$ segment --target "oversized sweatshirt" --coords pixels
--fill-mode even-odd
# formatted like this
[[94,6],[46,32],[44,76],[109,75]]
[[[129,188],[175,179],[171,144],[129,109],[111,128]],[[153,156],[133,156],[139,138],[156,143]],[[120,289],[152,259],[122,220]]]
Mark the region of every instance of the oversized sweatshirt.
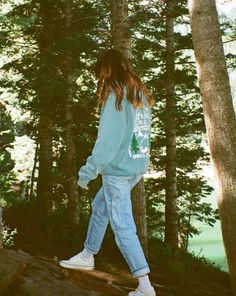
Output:
[[142,101],[144,104],[144,108],[135,108],[126,98],[125,91],[122,101],[122,111],[117,110],[115,105],[116,99],[115,92],[111,91],[107,99],[106,104],[102,103],[97,138],[91,154],[87,159],[86,164],[81,167],[78,174],[79,176],[78,185],[84,188],[88,189],[87,184],[92,180],[97,178],[98,174],[121,176],[132,176],[144,174],[148,168],[150,156],[150,148],[151,142],[150,138],[151,130],[151,109],[147,102],[146,97],[142,94]]

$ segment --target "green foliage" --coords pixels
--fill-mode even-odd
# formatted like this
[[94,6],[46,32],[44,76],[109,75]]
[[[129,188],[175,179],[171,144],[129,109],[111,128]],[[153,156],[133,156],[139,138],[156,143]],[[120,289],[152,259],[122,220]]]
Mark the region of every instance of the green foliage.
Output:
[[[81,166],[91,150],[96,137],[96,127],[98,120],[98,112],[95,93],[96,87],[93,70],[93,66],[100,51],[110,44],[108,25],[108,11],[105,3],[98,4],[93,1],[87,3],[79,2],[73,3],[72,12],[72,25],[69,39],[65,37],[65,1],[54,2],[54,20],[48,20],[53,28],[53,38],[44,61],[49,66],[40,71],[40,50],[41,18],[38,3],[27,1],[23,4],[13,4],[2,18],[4,22],[2,26],[4,34],[2,36],[2,52],[8,56],[3,66],[4,75],[0,81],[0,86],[17,97],[14,103],[18,105],[22,111],[30,111],[31,116],[24,128],[24,132],[34,140],[37,136],[37,129],[39,114],[39,93],[46,88],[54,93],[52,99],[44,98],[48,113],[52,118],[54,126],[53,134],[54,148],[54,193],[52,200],[56,202],[56,207],[60,207],[60,203],[64,203],[66,188],[65,171],[66,163],[64,137],[67,124],[64,114],[64,104],[67,93],[67,87],[63,71],[65,64],[65,56],[68,49],[72,52],[73,60],[73,86],[74,100],[72,108],[74,117],[74,139],[77,151],[77,167]],[[76,85],[75,81],[80,76],[87,84]],[[52,76],[46,70],[52,68],[56,74]]]
[[2,234],[3,240],[3,247],[7,247],[8,248],[14,246],[14,237],[17,233],[17,229],[16,228],[12,229],[11,228],[7,226],[3,223],[3,230]]
[[[53,122],[53,195],[51,199],[55,216],[52,225],[52,234],[58,230],[67,234],[66,226],[60,229],[59,225],[64,216],[67,202],[65,170],[66,164],[65,130],[67,126],[65,115],[65,100],[68,89],[63,73],[66,65],[66,55],[69,49],[72,57],[73,85],[72,84],[73,100],[72,104],[74,127],[73,131],[77,157],[76,164],[78,168],[83,165],[95,142],[97,132],[99,109],[96,105],[96,83],[93,70],[97,57],[102,50],[111,47],[108,1],[72,1],[72,8],[70,36],[66,38],[65,15],[65,1],[50,1],[53,6],[53,18],[48,20],[51,41],[43,57],[40,46],[42,41],[42,22],[39,2],[25,1],[23,5],[12,1],[7,13],[1,15],[0,53],[6,58],[2,68],[3,74],[0,80],[1,93],[5,90],[14,96],[12,107],[18,106],[22,112],[30,112],[30,119],[19,123],[18,131],[36,141],[40,108],[40,93],[46,89],[51,95],[42,99]],[[202,144],[202,137],[205,133],[203,114],[193,57],[193,47],[191,35],[189,31],[189,21],[186,0],[175,2],[175,78],[177,107],[175,113],[177,129],[177,168],[179,223],[179,229],[183,240],[187,242],[188,236],[199,232],[191,221],[195,219],[213,225],[219,214],[204,200],[213,190],[199,173],[202,167],[210,159]],[[130,21],[130,28],[132,36],[133,60],[134,68],[151,90],[156,102],[153,111],[153,123],[151,139],[151,161],[150,170],[158,171],[158,178],[146,180],[148,222],[149,236],[163,238],[164,228],[165,179],[164,174],[166,161],[165,146],[165,127],[169,124],[165,109],[166,82],[165,57],[165,2],[150,1],[149,5],[140,5],[140,1],[132,1],[129,5],[131,14]],[[12,169],[14,165],[6,148],[14,141],[15,128],[3,110],[1,114],[0,130],[1,144],[0,168],[1,172],[0,182],[1,188],[0,194],[5,198],[9,197],[14,205],[14,199],[17,194],[12,188],[15,178]],[[222,22],[222,31],[234,38],[233,25]],[[81,206],[85,221],[89,211],[88,202],[82,199]],[[90,187],[92,194],[86,198],[91,199],[98,184],[94,181]],[[229,66],[234,66],[234,56],[228,55]],[[132,147],[134,151],[138,150],[136,140],[133,139]],[[185,31],[179,30],[185,26]]]
[[228,53],[226,56],[227,67],[232,69],[236,69],[236,54]]
[[[212,226],[218,217],[217,211],[213,210],[210,204],[203,201],[213,190],[200,173],[201,167],[209,162],[209,156],[204,149],[202,138],[205,132],[202,104],[197,83],[196,69],[194,64],[192,38],[188,30],[189,20],[187,6],[187,1],[179,1],[174,10],[175,22],[175,73],[176,111],[172,114],[176,119],[177,155],[177,203],[179,214],[179,231],[182,238],[183,247],[187,245],[189,235],[200,234],[193,221],[203,221]],[[165,181],[166,151],[165,128],[168,124],[168,115],[165,108],[166,86],[166,74],[165,61],[166,57],[165,44],[165,5],[158,5],[151,2],[149,9],[137,7],[133,8],[132,26],[134,30],[135,37],[133,41],[134,53],[136,57],[135,62],[138,71],[151,90],[156,102],[153,111],[153,133],[151,139],[151,160],[150,171],[157,171],[159,177],[153,180],[148,178],[146,181],[148,222],[149,236],[163,238],[164,234],[164,212],[166,180]],[[185,30],[181,31],[183,23],[185,24]],[[138,13],[133,12],[138,9]]]
[[0,200],[2,205],[10,197],[17,196],[12,187],[15,180],[15,176],[12,172],[13,166],[14,168],[14,163],[8,150],[11,147],[15,137],[14,135],[15,131],[13,121],[12,123],[11,118],[7,113],[7,111],[4,105],[0,102]]
[[[219,267],[205,257],[200,257],[188,252],[183,249],[174,249],[169,245],[157,239],[150,239],[149,241],[150,251],[149,249],[150,257],[150,262],[158,266],[158,269],[161,270],[162,276],[168,280],[168,286],[173,285],[173,294],[178,295],[187,296],[192,295],[196,296],[204,294],[202,287],[206,286],[211,287],[211,292],[214,290],[219,293],[217,285],[221,283],[223,287],[229,285],[229,278],[228,273],[221,271]],[[200,283],[197,285],[193,284],[195,283]],[[222,290],[222,296],[224,293]]]

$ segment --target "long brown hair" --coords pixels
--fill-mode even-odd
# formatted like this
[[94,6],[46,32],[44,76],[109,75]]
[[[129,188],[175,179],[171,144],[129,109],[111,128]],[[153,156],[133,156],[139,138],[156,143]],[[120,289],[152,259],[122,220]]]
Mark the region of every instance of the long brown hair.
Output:
[[98,100],[98,105],[106,101],[111,89],[113,89],[116,95],[116,107],[118,110],[122,110],[121,103],[123,96],[123,92],[125,86],[127,91],[126,96],[129,102],[136,108],[138,107],[143,108],[142,97],[142,93],[146,96],[148,104],[151,106],[154,104],[154,100],[147,88],[141,81],[137,75],[133,71],[128,61],[119,50],[115,49],[109,49],[104,52],[100,57],[97,62],[95,68],[95,74],[98,80],[97,92]]

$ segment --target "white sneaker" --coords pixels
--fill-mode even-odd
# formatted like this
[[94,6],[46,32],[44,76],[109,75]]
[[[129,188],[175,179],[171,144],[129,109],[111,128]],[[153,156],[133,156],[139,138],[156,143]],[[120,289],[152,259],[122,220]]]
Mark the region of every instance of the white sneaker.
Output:
[[148,291],[144,292],[142,291],[138,288],[134,291],[129,292],[128,295],[129,296],[156,296],[156,293],[153,287],[151,287]]
[[60,266],[65,268],[74,269],[91,270],[95,269],[94,268],[94,257],[91,258],[91,260],[88,260],[82,257],[81,252],[67,260],[61,260],[59,263]]

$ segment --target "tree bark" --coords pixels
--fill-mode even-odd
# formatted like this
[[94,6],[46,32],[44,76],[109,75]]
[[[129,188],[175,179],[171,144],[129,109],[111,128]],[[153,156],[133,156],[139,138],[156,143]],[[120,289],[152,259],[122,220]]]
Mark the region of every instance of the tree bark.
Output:
[[37,187],[37,202],[39,211],[42,216],[49,217],[51,210],[51,205],[50,201],[52,194],[52,170],[53,154],[52,131],[53,127],[52,120],[48,116],[48,115],[44,109],[44,106],[41,106],[40,111],[40,116],[38,128],[38,140],[40,144],[39,153],[39,173]]
[[173,0],[167,0],[166,3],[166,71],[166,121],[165,125],[166,131],[166,189],[165,216],[165,242],[169,243],[172,247],[178,247],[178,224],[177,201],[176,186],[177,188],[176,175],[176,127],[175,116],[176,112],[175,89],[175,81],[174,77],[175,73],[175,59],[174,36],[174,4]]
[[141,179],[135,186],[132,191],[132,204],[135,222],[136,223],[137,231],[139,238],[145,254],[148,258],[148,241],[147,228],[146,207],[146,196],[145,191],[144,180],[142,177]]
[[73,107],[73,63],[72,54],[70,49],[71,39],[71,19],[72,15],[71,8],[71,0],[66,0],[65,28],[65,39],[67,42],[67,48],[65,53],[65,57],[64,70],[66,86],[65,107],[65,120],[66,118],[65,135],[66,155],[67,161],[66,174],[67,184],[68,206],[67,208],[68,212],[68,219],[72,230],[78,227],[80,219],[80,203],[78,195],[77,177],[76,164],[76,150],[74,140],[74,132]]
[[3,217],[2,213],[3,214],[1,203],[0,206],[0,249],[3,248],[3,222],[2,215]]
[[38,157],[38,145],[39,147],[38,138],[36,142],[35,154],[34,159],[34,163],[31,175],[30,188],[29,199],[31,200],[33,199],[34,191],[34,190],[35,174],[37,165]]
[[[111,26],[112,38],[114,47],[121,51],[128,60],[131,60],[132,56],[131,43],[129,28],[128,13],[128,0],[111,0]],[[133,213],[137,228],[137,232],[146,257],[148,257],[148,241],[147,230],[146,207],[146,198],[143,177],[135,186],[132,191],[132,201]]]
[[236,132],[235,134],[236,127],[235,112],[234,112],[228,74],[225,60],[216,5],[214,0],[189,0],[189,7],[194,48],[198,74],[200,89],[203,101],[203,108],[205,121],[210,148],[211,159],[215,168],[216,175],[218,179],[219,189],[218,203],[224,244],[227,258],[232,287],[234,295],[236,295],[236,198]]
[[42,0],[40,3],[40,9],[39,13],[41,18],[41,29],[39,38],[40,64],[39,77],[37,86],[37,91],[39,99],[39,109],[40,115],[38,129],[39,153],[39,174],[37,190],[37,198],[39,211],[45,219],[52,211],[50,199],[51,201],[53,182],[52,183],[53,160],[53,140],[52,142],[53,124],[52,115],[54,96],[54,86],[53,84],[55,76],[55,72],[52,61],[53,51],[52,51],[54,31],[54,1],[48,1],[46,2]]
[[131,41],[129,29],[128,3],[128,1],[126,0],[111,0],[111,30],[112,36],[113,46],[119,50],[125,55],[127,59],[131,60],[132,58]]

